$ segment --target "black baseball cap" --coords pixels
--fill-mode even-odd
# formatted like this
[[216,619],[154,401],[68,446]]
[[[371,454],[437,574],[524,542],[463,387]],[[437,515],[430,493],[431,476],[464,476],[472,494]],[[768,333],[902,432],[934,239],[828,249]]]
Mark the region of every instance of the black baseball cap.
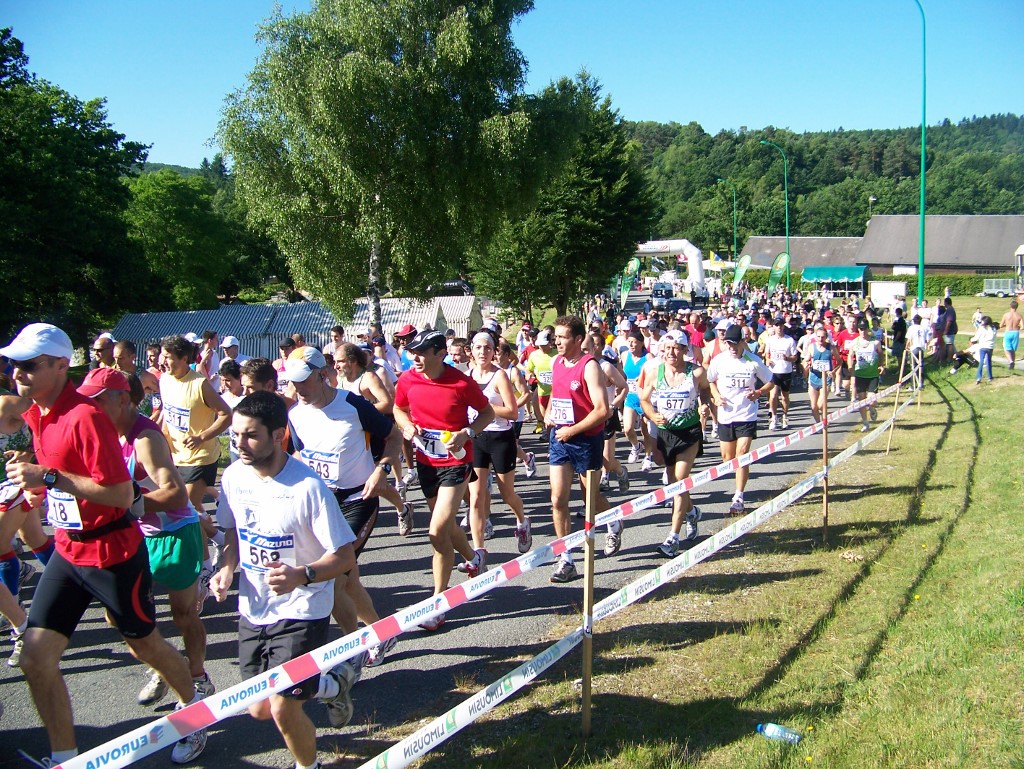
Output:
[[437,331],[421,331],[407,345],[407,350],[414,352],[423,352],[431,349],[438,350],[446,349],[447,343],[445,335]]

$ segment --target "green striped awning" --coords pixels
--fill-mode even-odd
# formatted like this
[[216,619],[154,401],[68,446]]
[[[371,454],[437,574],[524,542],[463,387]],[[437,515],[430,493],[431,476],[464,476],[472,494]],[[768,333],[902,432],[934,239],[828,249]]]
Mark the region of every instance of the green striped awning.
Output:
[[863,282],[866,266],[822,266],[820,267],[805,267],[802,274],[802,280],[806,282],[821,283],[848,282],[846,283]]

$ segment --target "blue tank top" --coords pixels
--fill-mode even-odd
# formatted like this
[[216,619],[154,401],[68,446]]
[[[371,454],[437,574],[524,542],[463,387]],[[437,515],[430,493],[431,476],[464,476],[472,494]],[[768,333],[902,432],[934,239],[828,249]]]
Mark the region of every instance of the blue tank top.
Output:
[[640,411],[640,404],[638,380],[644,365],[648,357],[647,353],[638,358],[634,358],[631,352],[626,352],[622,359],[623,368],[623,372],[627,382],[628,393],[625,401],[625,405]]
[[831,347],[823,349],[819,347],[815,341],[812,346],[812,352],[810,358],[810,364],[809,384],[814,387],[820,389],[823,382],[823,376],[827,376],[829,372],[833,369],[833,355]]

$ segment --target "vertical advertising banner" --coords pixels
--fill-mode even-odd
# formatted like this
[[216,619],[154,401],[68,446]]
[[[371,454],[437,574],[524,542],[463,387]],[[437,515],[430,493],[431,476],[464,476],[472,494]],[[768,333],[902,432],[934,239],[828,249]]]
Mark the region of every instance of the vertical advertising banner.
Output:
[[751,255],[742,255],[736,264],[732,287],[734,291],[738,285],[742,280],[752,260]]
[[781,252],[774,261],[770,273],[767,288],[767,293],[770,298],[776,288],[787,273],[790,265],[790,255],[785,252]]

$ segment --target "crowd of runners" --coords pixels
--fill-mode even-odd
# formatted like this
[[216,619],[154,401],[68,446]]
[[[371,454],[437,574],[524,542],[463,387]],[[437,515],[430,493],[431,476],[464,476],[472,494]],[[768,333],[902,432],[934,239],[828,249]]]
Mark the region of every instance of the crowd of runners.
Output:
[[[51,744],[51,754],[40,765],[57,764],[77,755],[71,701],[58,664],[88,606],[97,599],[133,654],[153,671],[137,701],[151,707],[173,691],[180,708],[216,691],[205,669],[206,637],[201,613],[208,598],[224,601],[238,575],[240,673],[248,678],[327,643],[332,619],[345,634],[380,619],[357,565],[384,507],[404,537],[425,524],[432,553],[432,590],[444,592],[456,571],[472,578],[487,571],[495,494],[513,513],[515,549],[530,552],[538,510],[528,511],[516,489],[517,472],[532,479],[546,453],[553,529],[558,538],[572,533],[571,496],[599,470],[598,513],[611,507],[606,497],[686,479],[702,453],[718,446],[723,461],[746,453],[759,432],[790,429],[792,391],[806,386],[813,420],[827,408],[829,396],[861,398],[877,391],[879,377],[904,357],[919,361],[931,338],[917,313],[907,325],[904,308],[894,308],[888,336],[872,308],[845,301],[837,308],[821,296],[747,291],[704,310],[666,315],[607,311],[560,317],[541,329],[526,323],[512,336],[491,318],[468,337],[407,325],[387,340],[378,325],[351,335],[337,325],[321,350],[297,334],[281,341],[277,359],[245,357],[237,338],[213,333],[167,337],[139,352],[133,343],[104,334],[93,341],[91,369],[76,387],[69,374],[74,345],[61,329],[41,322],[28,325],[1,352],[6,368],[0,399],[0,443],[6,454],[0,498],[0,613],[12,635],[8,666],[21,667]],[[299,769],[318,767],[315,728],[302,706],[310,698],[325,702],[331,725],[344,726],[353,716],[351,691],[366,667],[382,665],[394,639],[249,709],[253,718],[273,719]],[[669,529],[646,546],[669,558],[700,535],[701,511],[685,493],[673,497]],[[164,592],[185,653],[163,639],[156,621],[153,585]],[[737,471],[732,499],[702,501],[732,515],[744,514],[749,467]],[[207,737],[202,729],[174,745],[171,761],[188,764],[204,750]],[[569,550],[557,560],[549,581],[567,584],[580,576]],[[614,521],[604,533],[604,556],[613,558],[625,544],[624,526]],[[35,570],[32,559],[44,567],[27,613],[18,594]],[[443,614],[422,623],[425,631],[437,631],[446,621]],[[860,413],[865,431],[877,414],[870,404]],[[418,514],[410,490],[417,486],[427,507]],[[223,435],[231,463],[221,461]]]

